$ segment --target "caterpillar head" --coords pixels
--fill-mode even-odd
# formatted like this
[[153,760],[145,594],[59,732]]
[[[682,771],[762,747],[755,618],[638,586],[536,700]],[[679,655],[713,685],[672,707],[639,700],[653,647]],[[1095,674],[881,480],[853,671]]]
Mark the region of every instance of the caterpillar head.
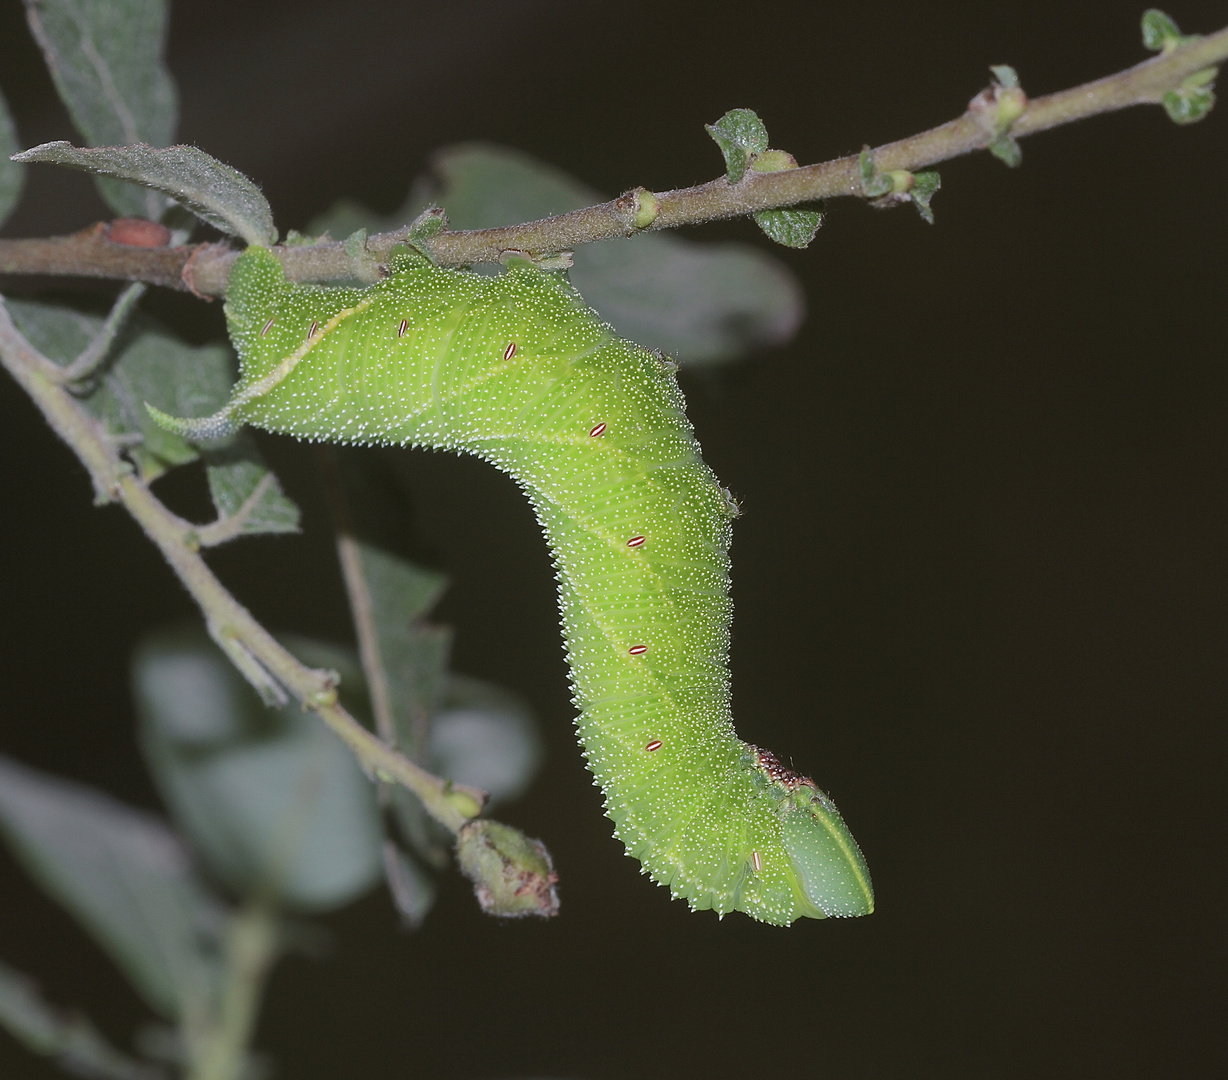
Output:
[[760,775],[770,796],[777,801],[780,814],[782,843],[795,869],[801,890],[807,900],[829,917],[848,917],[870,914],[874,909],[874,893],[864,856],[832,800],[811,779],[792,770],[769,751],[750,747],[751,765]]

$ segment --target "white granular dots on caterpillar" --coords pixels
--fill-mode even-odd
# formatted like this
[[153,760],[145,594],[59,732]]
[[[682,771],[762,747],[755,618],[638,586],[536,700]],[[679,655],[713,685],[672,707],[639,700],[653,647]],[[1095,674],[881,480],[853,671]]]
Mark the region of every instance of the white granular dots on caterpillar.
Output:
[[620,339],[560,279],[521,264],[494,278],[435,267],[417,256],[394,257],[388,277],[364,290],[289,285],[272,253],[254,247],[234,262],[226,308],[243,372],[232,404],[206,423],[247,423],[312,439],[430,447],[475,454],[510,474],[526,492],[550,545],[559,585],[559,609],[585,757],[619,836],[647,873],[697,909],[737,910],[771,923],[873,910],[865,862],[835,809],[810,781],[772,765],[777,759],[738,740],[732,726],[728,666],[730,521],[739,508],[701,459],[673,372],[674,363]]

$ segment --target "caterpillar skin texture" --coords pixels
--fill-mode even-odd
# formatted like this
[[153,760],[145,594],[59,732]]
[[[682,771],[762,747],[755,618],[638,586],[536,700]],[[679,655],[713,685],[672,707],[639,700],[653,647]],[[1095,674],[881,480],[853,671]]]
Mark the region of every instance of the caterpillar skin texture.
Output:
[[435,267],[418,255],[397,255],[385,280],[366,289],[336,289],[288,284],[275,256],[255,247],[238,258],[230,277],[226,313],[242,374],[230,405],[212,419],[178,423],[178,429],[197,438],[215,436],[241,422],[313,440],[434,447],[475,454],[511,475],[528,495],[552,552],[581,743],[619,837],[648,873],[695,909],[738,910],[764,922],[785,925],[800,917],[853,916],[873,911],[873,892],[863,856],[832,802],[815,785],[736,736],[731,719],[728,665],[730,500],[700,455],[672,369],[659,356],[616,336],[563,280],[521,263],[494,278]]

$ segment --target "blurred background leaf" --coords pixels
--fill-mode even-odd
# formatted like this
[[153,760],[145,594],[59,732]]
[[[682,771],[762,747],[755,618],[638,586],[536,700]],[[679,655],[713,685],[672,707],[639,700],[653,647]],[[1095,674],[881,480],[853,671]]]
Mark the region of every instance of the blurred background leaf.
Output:
[[39,993],[33,982],[0,962],[0,1024],[34,1053],[55,1058],[68,1073],[100,1080],[164,1080],[166,1074],[157,1067],[136,1061],[112,1049],[88,1019],[77,1013],[64,1013],[50,1006]]
[[453,673],[448,676],[440,706],[430,725],[429,752],[433,767],[441,774],[484,789],[491,795],[488,807],[517,798],[527,789],[541,764],[542,750],[536,725],[527,704],[515,694],[487,681]]
[[[141,723],[142,745],[158,786],[179,825],[209,870],[240,896],[266,889],[288,907],[302,911],[326,911],[347,903],[372,887],[382,869],[380,821],[373,787],[342,743],[313,715],[303,713],[297,704],[280,709],[267,709],[201,629],[157,633],[145,639],[135,653],[132,672],[133,691]],[[316,643],[294,640],[288,644],[306,663],[342,671],[344,686],[355,682],[351,656]]]
[[172,1019],[212,1000],[218,979],[215,937],[224,917],[222,906],[199,883],[176,836],[157,818],[126,806],[95,790],[33,770],[0,756],[0,832],[37,882],[80,921],[109,953],[152,1009]]
[[[771,255],[742,242],[700,243],[665,234],[643,234],[633,238],[586,245],[576,251],[570,279],[587,301],[624,336],[648,348],[657,348],[693,366],[732,362],[759,348],[786,343],[796,332],[804,316],[804,297],[791,271]],[[432,156],[432,174],[416,181],[403,208],[386,218],[375,215],[354,200],[344,199],[310,223],[309,231],[344,237],[365,226],[369,232],[388,231],[406,225],[431,203],[445,207],[451,229],[489,228],[532,220],[605,201],[605,197],[562,171],[517,150],[476,142],[446,148]]]
[[0,226],[4,222],[20,197],[24,179],[24,168],[20,164],[10,161],[10,157],[20,149],[17,139],[17,134],[5,97],[0,93]]
[[[58,92],[78,129],[92,147],[144,143],[160,148],[172,142],[177,122],[178,106],[176,87],[163,61],[168,19],[166,0],[25,0],[28,22],[42,52]],[[148,189],[100,177],[97,187],[117,214],[158,219],[167,204],[165,197]]]

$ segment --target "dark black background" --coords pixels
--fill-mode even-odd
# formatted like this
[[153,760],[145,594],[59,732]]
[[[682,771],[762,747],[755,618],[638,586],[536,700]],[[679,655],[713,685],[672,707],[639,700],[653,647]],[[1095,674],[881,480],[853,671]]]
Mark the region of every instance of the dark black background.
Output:
[[[439,614],[458,629],[456,667],[518,688],[540,713],[550,757],[532,793],[500,816],[548,841],[562,876],[562,916],[548,925],[486,920],[454,876],[420,934],[402,935],[382,893],[329,919],[338,947],[328,960],[289,959],[275,973],[259,1037],[287,1078],[793,1076],[830,1078],[1209,1075],[1223,1066],[1223,779],[1228,597],[1225,113],[1185,130],[1148,108],[1029,138],[1016,172],[983,155],[945,165],[933,229],[906,208],[884,213],[840,203],[808,252],[779,252],[805,281],[810,315],[797,341],[716,378],[684,381],[706,457],[747,508],[736,529],[733,669],[740,734],[779,750],[831,791],[869,857],[880,907],[871,918],[772,927],[688,912],[621,855],[574,745],[548,558],[523,500],[508,480],[470,459],[404,454],[422,542],[455,579]],[[475,137],[521,146],[606,191],[697,183],[721,168],[702,126],[735,105],[757,108],[778,145],[811,162],[904,135],[957,115],[996,63],[1011,62],[1037,95],[1119,69],[1141,58],[1135,6],[1114,2],[743,5],[464,0],[445,4],[215,1],[174,10],[169,59],[183,96],[180,135],[259,180],[284,230],[349,194],[391,211],[435,147]],[[132,643],[153,625],[191,615],[187,597],[119,509],[92,509],[85,475],[9,381],[0,382],[2,751],[148,806],[157,804],[135,748],[125,666]],[[245,541],[212,562],[267,624],[343,640],[350,634],[310,457],[285,440],[264,443],[307,515],[304,537]],[[38,976],[54,1001],[83,1006],[122,1042],[143,1012],[107,960],[0,854],[0,957]],[[0,3],[0,77],[26,145],[73,136],[12,0]],[[83,177],[37,167],[9,236],[71,231],[107,214]],[[220,306],[161,296],[153,308],[200,339],[221,334]],[[0,1073],[9,1078],[58,1075],[0,1035]],[[1224,5],[1186,0],[1171,13],[1191,32],[1224,24]],[[747,221],[691,230],[690,236],[766,242]],[[186,478],[168,487],[180,501],[200,496]]]

